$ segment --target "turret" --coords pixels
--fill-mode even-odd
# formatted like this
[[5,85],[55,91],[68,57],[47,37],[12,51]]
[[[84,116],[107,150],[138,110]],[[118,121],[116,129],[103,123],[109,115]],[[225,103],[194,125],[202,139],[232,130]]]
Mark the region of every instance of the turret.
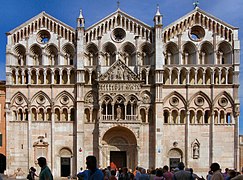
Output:
[[155,41],[155,58],[156,56],[155,63],[157,71],[162,69],[164,64],[163,49],[163,43],[162,29],[163,25],[162,22],[162,16],[159,9],[159,5],[157,5],[157,9],[156,13],[154,17],[154,25],[155,33],[154,37]]
[[80,10],[80,13],[78,18],[77,19],[77,31],[76,29],[77,35],[77,67],[77,82],[84,82],[84,72],[83,74],[84,66],[84,46],[85,28],[84,30],[85,23],[84,16],[83,18],[82,10]]
[[77,28],[84,28],[85,24],[85,20],[82,14],[82,10],[80,8],[80,13],[78,18],[77,19]]
[[156,13],[154,17],[154,25],[157,26],[162,26],[162,16],[160,12],[159,5],[157,5],[157,9]]

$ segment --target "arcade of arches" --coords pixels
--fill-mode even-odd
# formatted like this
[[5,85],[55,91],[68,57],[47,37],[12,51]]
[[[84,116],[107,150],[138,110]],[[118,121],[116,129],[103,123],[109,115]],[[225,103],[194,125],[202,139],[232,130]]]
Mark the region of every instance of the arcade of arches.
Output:
[[97,157],[99,166],[103,168],[109,165],[116,167],[126,166],[133,169],[138,165],[145,168],[160,167],[166,164],[174,168],[179,161],[183,161],[187,167],[195,167],[195,172],[204,173],[212,162],[219,162],[223,168],[230,167],[239,168],[239,151],[238,140],[240,103],[239,99],[240,41],[238,37],[238,29],[197,8],[166,27],[162,24],[163,18],[158,7],[154,20],[154,25],[150,26],[118,9],[90,27],[85,27],[85,19],[81,10],[77,20],[77,27],[73,28],[44,12],[38,15],[7,33],[6,60],[6,99],[5,103],[7,143],[6,171],[11,174],[19,167],[27,172],[29,167],[36,166],[36,156],[45,156],[53,173],[56,178],[74,175],[85,165],[85,157],[92,154]]

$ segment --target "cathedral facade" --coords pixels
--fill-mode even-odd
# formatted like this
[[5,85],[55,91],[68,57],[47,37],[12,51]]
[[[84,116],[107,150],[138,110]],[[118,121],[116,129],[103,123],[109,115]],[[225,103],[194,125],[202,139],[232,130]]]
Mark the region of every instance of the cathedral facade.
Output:
[[126,166],[133,169],[137,166],[148,168],[161,167],[166,164],[171,168],[175,168],[179,161],[183,161],[187,167],[193,167],[195,172],[206,173],[212,162],[219,162],[222,168],[239,168],[239,85],[240,43],[238,37],[238,29],[197,8],[166,27],[163,26],[163,19],[158,8],[154,18],[154,26],[150,26],[118,9],[111,14],[89,27],[85,28],[85,20],[81,11],[75,29],[43,12],[11,31],[7,34],[6,61],[6,143],[7,173],[11,174],[18,168],[22,168],[26,173],[31,166],[38,167],[36,159],[41,156],[46,157],[49,165],[55,177],[63,177],[76,174],[81,167],[85,167],[85,157],[89,155],[96,155],[99,167],[105,167],[109,165],[116,167]]

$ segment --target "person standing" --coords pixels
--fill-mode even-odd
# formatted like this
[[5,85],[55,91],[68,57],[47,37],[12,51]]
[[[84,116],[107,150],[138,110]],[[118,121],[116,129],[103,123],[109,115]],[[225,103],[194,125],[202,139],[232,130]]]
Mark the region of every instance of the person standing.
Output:
[[169,170],[169,168],[166,164],[163,168],[164,173],[163,174],[163,175],[165,179],[166,180],[172,180],[173,179],[173,175]]
[[51,171],[47,165],[46,158],[44,157],[40,157],[36,160],[38,160],[38,164],[41,168],[41,171],[39,175],[39,180],[53,180],[53,176],[51,172]]
[[193,180],[192,174],[189,172],[184,170],[185,166],[183,162],[180,162],[178,165],[179,171],[175,172],[175,174],[173,176],[173,180]]
[[97,168],[97,161],[95,156],[87,156],[86,159],[86,163],[88,171],[88,180],[102,180],[104,179],[104,175],[102,171]]
[[31,180],[35,180],[35,175],[37,177],[39,176],[35,173],[36,171],[37,170],[33,167],[32,166],[29,170],[29,175],[28,173],[27,179]]
[[212,163],[210,167],[210,168],[213,173],[212,178],[211,176],[211,180],[224,180],[224,178],[220,170],[220,165],[217,163]]

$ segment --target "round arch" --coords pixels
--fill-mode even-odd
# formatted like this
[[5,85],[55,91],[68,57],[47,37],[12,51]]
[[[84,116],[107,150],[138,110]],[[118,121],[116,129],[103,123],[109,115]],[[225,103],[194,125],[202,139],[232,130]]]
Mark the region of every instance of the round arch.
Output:
[[123,126],[115,126],[106,131],[103,136],[101,140],[102,152],[105,152],[103,153],[108,155],[100,157],[101,162],[100,162],[104,167],[108,165],[119,168],[120,167],[130,167],[133,169],[135,168],[137,160],[137,139],[133,131]]

